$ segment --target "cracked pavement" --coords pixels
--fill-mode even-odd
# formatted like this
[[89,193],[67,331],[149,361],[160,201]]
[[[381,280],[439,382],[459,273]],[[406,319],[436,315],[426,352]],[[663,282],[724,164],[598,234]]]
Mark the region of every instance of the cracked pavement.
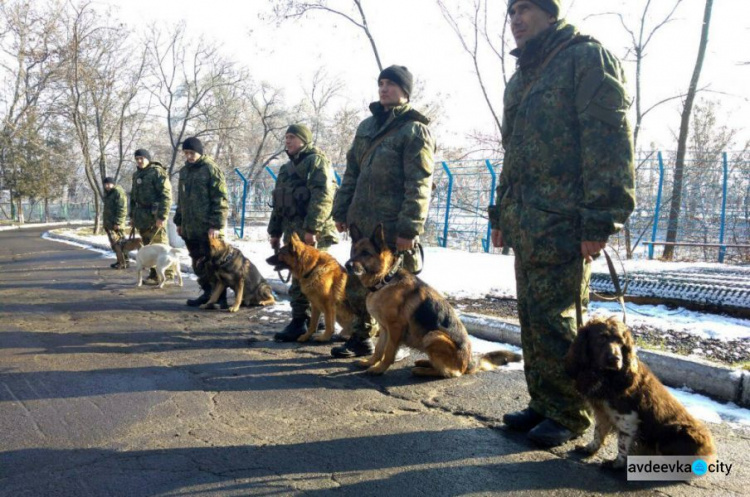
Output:
[[[197,295],[197,284],[186,279],[186,287],[135,287],[134,270],[115,271],[100,254],[40,238],[41,229],[0,232],[0,496],[353,495],[491,495],[499,493],[573,495],[609,494],[668,495],[741,495],[748,486],[749,432],[711,423],[722,461],[735,464],[731,476],[684,483],[626,483],[624,474],[610,473],[570,452],[573,443],[551,450],[538,449],[519,434],[502,429],[502,414],[524,407],[527,400],[522,371],[505,369],[451,380],[426,380],[412,377],[408,370],[416,354],[378,378],[365,375],[348,360],[332,360],[327,345],[276,344],[271,337],[289,319],[284,307],[244,309],[235,314],[186,308],[184,300]],[[603,456],[614,456],[612,440]]]

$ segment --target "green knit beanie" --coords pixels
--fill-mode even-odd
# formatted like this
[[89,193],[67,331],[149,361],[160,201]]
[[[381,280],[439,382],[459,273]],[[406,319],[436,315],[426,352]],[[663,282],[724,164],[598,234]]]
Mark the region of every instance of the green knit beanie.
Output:
[[[560,15],[560,0],[529,0],[543,10],[559,19]],[[518,0],[509,0],[508,5],[508,12],[511,8]]]
[[286,134],[291,134],[295,135],[301,139],[305,144],[310,144],[313,139],[312,134],[309,128],[303,124],[292,124],[287,128]]

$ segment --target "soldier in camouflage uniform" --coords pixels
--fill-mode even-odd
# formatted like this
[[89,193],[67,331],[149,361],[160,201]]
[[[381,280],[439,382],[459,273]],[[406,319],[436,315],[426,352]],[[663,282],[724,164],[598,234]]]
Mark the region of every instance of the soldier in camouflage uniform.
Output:
[[[404,268],[416,273],[421,262],[415,251],[419,236],[423,231],[428,211],[433,176],[435,142],[427,126],[430,121],[408,104],[413,84],[413,77],[406,67],[393,65],[383,70],[378,77],[379,101],[369,105],[372,114],[359,125],[352,146],[347,155],[347,169],[334,203],[333,215],[339,232],[346,231],[350,224],[355,224],[368,236],[379,223],[383,223],[386,241],[391,249],[404,254]],[[376,328],[364,305],[366,295],[365,291],[355,292],[348,288],[347,297],[351,303],[362,310],[353,325],[353,335],[343,346],[332,348],[334,357],[370,356],[373,352],[372,336],[376,333]]]
[[[192,261],[192,266],[203,293],[197,298],[187,300],[187,306],[196,307],[208,302],[212,292],[210,281],[204,267],[204,262],[209,253],[208,238],[221,238],[228,214],[228,195],[224,175],[212,158],[204,154],[203,145],[197,137],[190,137],[184,141],[182,147],[186,162],[179,173],[177,204],[174,220],[178,233],[184,240]],[[228,308],[225,291],[218,303],[222,309]]]
[[[273,195],[273,209],[268,228],[271,246],[275,250],[280,247],[282,234],[284,243],[288,242],[293,232],[297,232],[301,240],[310,245],[316,246],[320,251],[327,251],[330,246],[338,241],[331,213],[336,187],[336,182],[330,162],[323,152],[312,144],[312,134],[306,126],[300,123],[289,126],[285,135],[285,145],[290,161],[284,164],[279,171]],[[298,280],[294,277],[289,290],[292,310],[292,321],[279,333],[275,335],[275,340],[285,342],[294,341],[306,332],[310,316],[310,303],[302,292]]]
[[[159,243],[169,245],[168,235],[166,225],[172,201],[171,186],[168,173],[161,163],[151,160],[151,155],[147,149],[137,149],[134,154],[137,167],[133,174],[130,201],[130,209],[131,223],[138,231],[144,244]],[[146,282],[156,284],[158,280],[155,268],[152,268]],[[166,274],[167,280],[171,281],[173,277],[172,269],[167,269]]]
[[559,19],[559,0],[510,0],[508,12],[517,47],[511,54],[518,58],[517,69],[505,90],[502,138],[506,154],[497,190],[498,207],[490,207],[493,246],[509,246],[514,249],[518,304],[527,385],[531,399],[528,409],[504,415],[504,422],[511,428],[528,432],[528,438],[544,446],[557,446],[583,433],[590,423],[590,414],[565,373],[562,360],[577,332],[575,302],[579,298],[586,309],[591,260],[606,244],[609,237],[621,229],[635,206],[632,134],[626,117],[629,101],[624,88],[624,74],[619,60],[592,38],[580,35],[573,26]]
[[[115,184],[114,178],[106,177],[103,180],[103,186],[105,191],[103,201],[103,226],[109,238],[114,252],[114,244],[124,237],[123,228],[125,225],[127,214],[127,195],[121,186]],[[121,269],[119,262],[115,262],[109,267]]]

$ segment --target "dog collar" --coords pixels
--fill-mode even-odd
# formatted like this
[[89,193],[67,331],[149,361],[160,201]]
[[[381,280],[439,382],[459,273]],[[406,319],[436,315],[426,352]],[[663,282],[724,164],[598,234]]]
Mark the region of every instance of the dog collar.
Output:
[[403,264],[403,255],[400,254],[397,259],[396,262],[386,276],[374,286],[368,287],[368,291],[375,292],[383,288],[389,284],[395,277],[397,273],[401,268]]

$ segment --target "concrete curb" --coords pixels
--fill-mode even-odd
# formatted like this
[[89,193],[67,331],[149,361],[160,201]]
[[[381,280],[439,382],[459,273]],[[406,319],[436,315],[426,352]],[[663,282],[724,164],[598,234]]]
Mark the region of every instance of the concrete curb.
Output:
[[[724,402],[732,402],[740,406],[750,408],[750,372],[714,364],[701,359],[687,357],[665,352],[639,349],[638,356],[654,373],[666,385],[678,388],[686,387],[693,391]],[[519,325],[490,316],[465,313],[459,313],[460,317],[468,332],[475,337],[490,341],[501,342],[521,347],[521,334]],[[48,237],[84,244],[107,251],[112,251],[108,245],[80,241],[74,237],[47,232]],[[288,286],[277,278],[266,279],[276,294],[288,295]],[[192,273],[192,266],[181,263],[182,272]]]

